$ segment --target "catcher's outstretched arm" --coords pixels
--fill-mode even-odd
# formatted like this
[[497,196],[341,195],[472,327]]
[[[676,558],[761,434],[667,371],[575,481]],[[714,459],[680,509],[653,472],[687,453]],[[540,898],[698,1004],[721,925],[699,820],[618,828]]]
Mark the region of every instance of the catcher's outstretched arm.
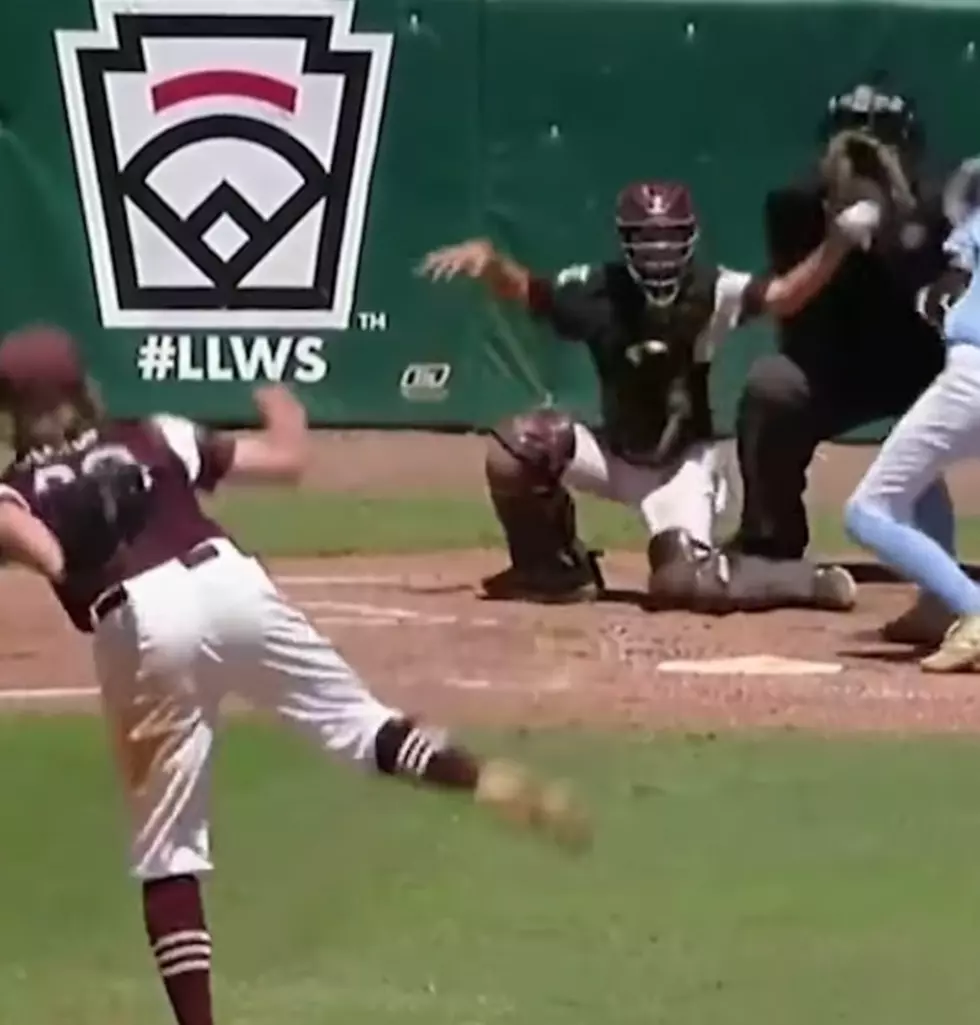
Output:
[[43,522],[33,515],[21,497],[11,489],[4,489],[0,494],[0,555],[3,559],[19,563],[58,584],[63,578],[65,571],[65,557],[59,541]]
[[535,277],[529,269],[498,251],[488,239],[477,238],[440,248],[429,253],[422,261],[417,269],[417,273],[434,281],[448,281],[460,275],[479,280],[488,286],[499,298],[531,306],[534,301],[533,293]]
[[484,275],[484,280],[499,298],[520,303],[526,306],[533,306],[533,289],[536,278],[529,269],[509,257],[495,251]]

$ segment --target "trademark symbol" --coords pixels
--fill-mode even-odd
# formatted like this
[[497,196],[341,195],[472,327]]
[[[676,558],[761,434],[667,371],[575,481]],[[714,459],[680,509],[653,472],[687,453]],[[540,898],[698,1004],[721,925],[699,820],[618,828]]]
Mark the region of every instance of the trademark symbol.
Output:
[[387,330],[387,314],[384,312],[370,311],[363,311],[356,314],[357,325],[360,331],[377,332]]

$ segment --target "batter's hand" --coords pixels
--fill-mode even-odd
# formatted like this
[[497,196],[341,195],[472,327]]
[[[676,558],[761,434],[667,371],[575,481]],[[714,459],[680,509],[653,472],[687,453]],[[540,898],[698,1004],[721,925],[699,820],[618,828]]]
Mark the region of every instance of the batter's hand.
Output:
[[484,278],[497,257],[492,243],[486,239],[473,239],[432,251],[422,261],[417,269],[417,273],[434,281],[450,280],[462,274],[473,279]]

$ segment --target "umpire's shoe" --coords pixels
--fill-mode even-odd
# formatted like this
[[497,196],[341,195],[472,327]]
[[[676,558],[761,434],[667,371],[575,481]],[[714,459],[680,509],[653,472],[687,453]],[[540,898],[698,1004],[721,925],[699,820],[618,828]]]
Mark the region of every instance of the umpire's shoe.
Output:
[[598,560],[602,552],[588,551],[583,557],[572,560],[565,564],[558,563],[546,567],[524,568],[513,566],[482,581],[483,594],[487,599],[522,601],[544,604],[570,604],[595,601],[605,588]]
[[949,612],[939,600],[927,592],[922,592],[918,597],[915,603],[903,613],[883,625],[880,631],[881,638],[887,642],[917,646],[939,646],[955,620],[955,616]]
[[537,831],[569,850],[578,851],[586,849],[591,843],[591,826],[586,813],[575,800],[569,788],[564,783],[544,782],[535,778],[522,766],[509,760],[496,759],[485,762],[481,767],[475,792],[475,799],[477,803],[488,807],[506,822]]

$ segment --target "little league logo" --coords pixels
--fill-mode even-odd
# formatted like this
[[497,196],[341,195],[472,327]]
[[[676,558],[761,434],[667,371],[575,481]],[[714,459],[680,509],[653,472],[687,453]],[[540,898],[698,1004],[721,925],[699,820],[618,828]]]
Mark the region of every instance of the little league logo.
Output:
[[394,37],[352,30],[353,0],[93,0],[96,29],[56,32],[58,58],[102,321],[107,328],[243,330],[268,327],[322,330],[346,328],[350,319]]

